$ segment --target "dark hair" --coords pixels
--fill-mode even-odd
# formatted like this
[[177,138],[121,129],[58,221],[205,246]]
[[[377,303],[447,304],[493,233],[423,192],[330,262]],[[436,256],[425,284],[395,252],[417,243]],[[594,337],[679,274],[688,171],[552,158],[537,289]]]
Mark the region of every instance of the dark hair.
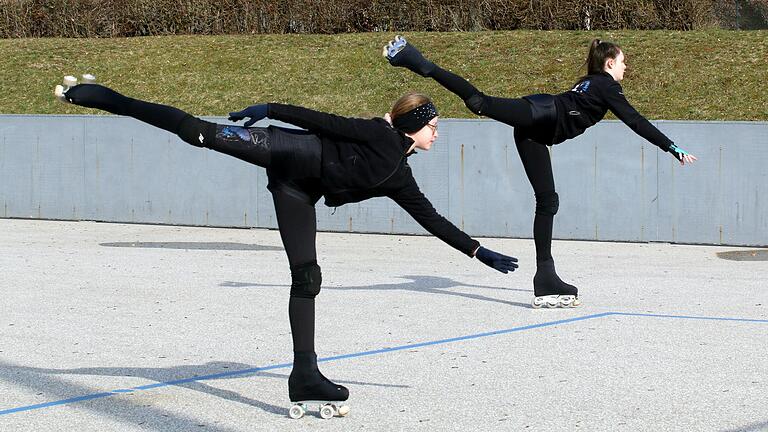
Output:
[[599,39],[594,39],[591,44],[586,61],[587,71],[587,75],[597,74],[603,71],[605,63],[607,59],[615,59],[621,51],[621,48],[616,43],[602,41]]

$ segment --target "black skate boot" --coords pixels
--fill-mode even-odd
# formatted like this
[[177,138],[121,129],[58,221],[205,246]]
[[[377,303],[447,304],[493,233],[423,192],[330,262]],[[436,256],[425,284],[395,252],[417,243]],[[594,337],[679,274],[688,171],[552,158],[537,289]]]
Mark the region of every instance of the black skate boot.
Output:
[[406,39],[400,36],[397,36],[384,47],[383,54],[389,61],[392,66],[405,67],[414,72],[424,77],[429,77],[435,68],[435,64],[425,59],[418,49],[406,41]]
[[578,289],[574,286],[566,283],[561,280],[555,270],[554,261],[551,257],[549,260],[543,261],[537,263],[537,271],[533,280],[535,296],[532,302],[533,308],[537,309],[546,306],[547,308],[570,307],[576,307],[581,305],[581,301],[578,298]]
[[337,405],[332,402],[345,402],[349,396],[349,392],[347,388],[332,382],[321,374],[317,365],[316,354],[312,352],[295,352],[293,368],[288,381],[290,399],[294,404],[289,411],[289,416],[295,419],[301,418],[305,413],[307,403],[318,403],[320,416],[325,419],[329,419],[335,415],[344,416],[349,412],[349,407],[345,405]]

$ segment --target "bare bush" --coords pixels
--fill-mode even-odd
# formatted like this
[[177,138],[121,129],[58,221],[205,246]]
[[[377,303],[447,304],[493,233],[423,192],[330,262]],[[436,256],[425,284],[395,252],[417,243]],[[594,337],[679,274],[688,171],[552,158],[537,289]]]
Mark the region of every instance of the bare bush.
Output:
[[[0,0],[0,37],[106,37],[185,34],[304,33],[332,33],[386,31],[459,31],[533,29],[665,29],[688,30],[710,26],[716,23],[717,5],[724,3],[711,0],[413,0],[80,0]],[[768,0],[740,0],[755,5],[768,13]]]

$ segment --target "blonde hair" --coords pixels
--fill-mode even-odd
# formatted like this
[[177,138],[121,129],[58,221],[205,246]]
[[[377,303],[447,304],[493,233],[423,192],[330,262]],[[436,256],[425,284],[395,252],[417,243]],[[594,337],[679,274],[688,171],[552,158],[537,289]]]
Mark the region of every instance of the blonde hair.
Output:
[[394,103],[390,112],[391,118],[393,121],[402,115],[416,108],[417,107],[427,103],[431,103],[430,98],[420,93],[411,92],[402,96]]

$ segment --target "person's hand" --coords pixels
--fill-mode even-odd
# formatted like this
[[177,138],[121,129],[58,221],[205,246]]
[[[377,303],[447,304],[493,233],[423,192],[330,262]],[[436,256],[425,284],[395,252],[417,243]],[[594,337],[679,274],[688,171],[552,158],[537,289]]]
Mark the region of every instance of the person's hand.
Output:
[[517,258],[512,257],[501,254],[480,246],[475,253],[476,258],[488,266],[503,273],[513,272],[518,267]]
[[235,112],[230,112],[228,120],[235,122],[245,119],[243,118],[249,118],[249,120],[245,122],[244,127],[251,127],[254,123],[267,117],[268,111],[268,104],[256,104],[258,105],[253,105],[241,111]]
[[672,143],[669,150],[675,158],[680,161],[681,165],[685,165],[686,163],[690,164],[697,160],[695,156],[691,154],[679,147]]

